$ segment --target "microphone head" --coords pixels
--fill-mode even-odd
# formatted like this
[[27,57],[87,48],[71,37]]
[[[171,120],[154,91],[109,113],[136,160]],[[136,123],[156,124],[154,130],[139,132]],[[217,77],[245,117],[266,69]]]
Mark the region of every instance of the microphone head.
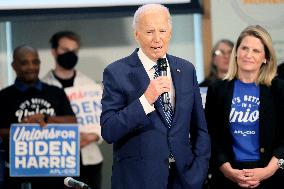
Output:
[[72,187],[69,185],[69,181],[70,181],[74,178],[70,177],[66,177],[64,180],[64,185],[68,187]]
[[159,58],[157,61],[157,65],[159,70],[164,71],[168,70],[167,69],[167,63],[166,58]]
[[84,189],[90,189],[90,187],[86,184],[82,182],[76,180],[71,177],[66,177],[64,180],[64,182],[65,186],[73,188]]

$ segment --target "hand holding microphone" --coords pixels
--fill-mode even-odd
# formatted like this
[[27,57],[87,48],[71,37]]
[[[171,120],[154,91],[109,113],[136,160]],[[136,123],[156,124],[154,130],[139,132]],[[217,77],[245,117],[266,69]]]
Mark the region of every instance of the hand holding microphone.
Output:
[[160,66],[158,75],[159,77],[150,80],[150,83],[144,94],[146,98],[151,105],[157,100],[160,95],[164,100],[163,99],[163,104],[168,104],[169,100],[167,99],[169,99],[167,95],[170,90],[171,81],[170,80],[167,76],[167,64],[166,59],[158,59],[157,64],[158,68]]
[[[165,58],[159,58],[157,62],[159,73],[160,76],[167,76],[167,62]],[[167,92],[165,92],[161,94],[163,104],[165,112],[166,111],[170,110],[169,109],[169,93]]]
[[88,185],[82,182],[76,180],[71,177],[66,177],[64,180],[64,182],[65,186],[74,188],[79,189],[91,189]]

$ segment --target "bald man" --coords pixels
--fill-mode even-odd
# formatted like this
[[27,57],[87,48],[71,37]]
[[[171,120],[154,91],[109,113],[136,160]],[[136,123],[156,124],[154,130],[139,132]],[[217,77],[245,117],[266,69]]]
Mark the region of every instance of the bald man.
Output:
[[[199,91],[195,70],[191,63],[183,59],[167,54],[170,39],[172,32],[171,16],[167,8],[158,4],[150,4],[140,7],[136,12],[133,20],[134,36],[140,46],[132,54],[111,64],[105,68],[103,76],[104,91],[103,92],[101,121],[103,138],[109,143],[113,143],[113,156],[112,189],[200,189],[207,174],[208,163],[210,154],[210,143]],[[162,65],[163,72],[167,71],[167,76],[161,74],[160,65]],[[166,97],[162,101],[160,96]]]
[[[10,125],[13,123],[37,123],[44,127],[48,123],[76,123],[76,119],[69,102],[63,90],[59,88],[42,83],[38,78],[40,67],[40,59],[37,50],[30,46],[26,45],[22,45],[14,49],[12,66],[16,74],[16,79],[13,85],[7,87],[0,91],[0,135],[3,139],[5,154],[5,161],[9,162],[9,135]],[[32,179],[30,178],[13,178],[9,177],[9,170],[7,166],[5,173],[4,189],[20,189],[24,186],[30,186],[34,189],[41,188],[64,188],[62,178],[45,178],[36,177]],[[37,112],[47,112],[45,113],[39,113]]]

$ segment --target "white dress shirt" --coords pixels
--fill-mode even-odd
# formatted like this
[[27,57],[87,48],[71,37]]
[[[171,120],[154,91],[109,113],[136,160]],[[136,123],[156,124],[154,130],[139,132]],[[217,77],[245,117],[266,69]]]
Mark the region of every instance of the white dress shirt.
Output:
[[[153,66],[157,64],[146,56],[141,49],[139,49],[138,54],[138,56],[143,65],[144,68],[150,80],[152,80],[154,77],[155,70]],[[175,93],[171,75],[169,64],[167,59],[167,76],[170,80],[171,82],[170,93],[169,91],[170,100],[172,107],[173,108],[174,108],[175,102]],[[139,99],[143,107],[145,113],[148,114],[155,110],[154,105],[150,105],[146,98],[144,94],[139,98]],[[165,56],[162,58],[166,58],[166,54]]]

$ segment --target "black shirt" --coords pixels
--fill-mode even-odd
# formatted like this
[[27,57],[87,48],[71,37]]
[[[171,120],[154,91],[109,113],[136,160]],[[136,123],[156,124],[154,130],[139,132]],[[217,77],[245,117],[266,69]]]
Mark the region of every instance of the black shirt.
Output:
[[[0,91],[0,128],[10,128],[11,123],[17,123],[21,122],[22,118],[31,115],[38,113],[45,113],[51,116],[59,116],[70,115],[75,116],[68,99],[64,91],[60,88],[43,83],[39,81],[32,87],[26,85],[17,80],[16,80],[14,85],[12,85]],[[3,141],[3,147],[7,153],[8,150],[8,139],[4,138]]]
[[67,79],[62,79],[57,76],[56,75],[54,71],[52,72],[55,78],[61,83],[62,87],[63,88],[72,87],[74,84],[74,80],[76,76],[76,71],[74,71],[74,74],[71,78]]

